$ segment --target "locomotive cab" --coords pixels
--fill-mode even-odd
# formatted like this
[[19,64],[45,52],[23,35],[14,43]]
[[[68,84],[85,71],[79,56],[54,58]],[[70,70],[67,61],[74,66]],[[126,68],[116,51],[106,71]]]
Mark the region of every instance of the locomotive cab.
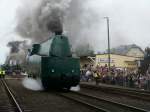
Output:
[[28,51],[30,54],[31,55],[38,54],[38,52],[40,48],[40,44],[33,44],[32,49],[33,50],[28,49]]

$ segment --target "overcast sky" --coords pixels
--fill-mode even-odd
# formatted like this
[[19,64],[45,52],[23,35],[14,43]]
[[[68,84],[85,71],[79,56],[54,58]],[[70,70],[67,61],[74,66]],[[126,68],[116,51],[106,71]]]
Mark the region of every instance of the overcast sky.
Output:
[[15,16],[16,10],[19,5],[19,0],[0,0],[0,64],[4,63],[5,59],[9,52],[9,48],[6,46],[9,41],[19,39],[15,35],[14,31],[15,23],[16,25]]
[[[111,47],[114,47],[123,44],[136,44],[140,46],[144,49],[146,46],[150,45],[150,13],[149,15],[150,9],[150,0],[86,0],[89,1],[85,3],[89,11],[94,13],[101,17],[108,16],[110,17],[110,31],[111,43]],[[9,48],[6,46],[9,41],[21,39],[14,31],[14,28],[16,24],[16,10],[20,5],[21,0],[0,0],[0,15],[1,13],[0,20],[0,63],[4,63],[6,57],[9,52]],[[97,44],[99,45],[96,45],[95,50],[101,50],[107,48],[107,44],[106,21],[104,19],[100,20],[99,20],[101,27],[100,25],[99,29],[95,29],[94,33],[97,33],[97,36],[93,38],[96,41],[92,41],[92,45]]]

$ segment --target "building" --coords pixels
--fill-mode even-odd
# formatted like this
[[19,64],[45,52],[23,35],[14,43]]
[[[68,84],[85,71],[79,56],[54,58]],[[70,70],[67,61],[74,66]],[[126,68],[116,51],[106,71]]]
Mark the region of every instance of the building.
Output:
[[95,56],[81,56],[80,59],[80,64],[81,68],[85,65],[95,65]]
[[17,65],[23,64],[24,63],[26,59],[26,55],[25,51],[21,50],[17,53],[12,53],[8,55],[5,61],[5,64],[12,66]]
[[[122,45],[116,48],[111,49],[111,53],[110,58],[111,58],[110,62],[111,66],[115,65],[118,68],[133,70],[137,69],[139,66],[140,60],[143,59],[144,55],[144,51],[138,46],[134,44],[130,45]],[[82,68],[85,64],[97,66],[97,65],[104,66],[106,63],[108,66],[108,54],[107,54],[103,53],[105,54],[100,54],[89,56],[81,56],[80,59],[80,64]]]
[[5,64],[8,65],[12,66],[16,65],[20,65],[24,63],[26,60],[26,56],[28,53],[27,49],[30,47],[26,44],[26,41],[11,41],[13,42],[9,42],[8,45],[10,48],[10,52],[5,61]]
[[143,58],[144,56],[144,51],[141,49],[137,47],[132,47],[134,48],[130,48],[127,52],[126,55],[128,56],[139,57]]
[[[141,57],[137,57],[129,56],[114,54],[110,54],[110,65],[112,66],[114,65],[118,68],[126,69],[133,70],[138,68],[138,63]],[[97,54],[96,57],[96,62],[95,64],[100,66],[104,66],[106,63],[108,66],[108,54]]]
[[112,48],[111,51],[112,54],[116,54],[129,56],[136,57],[142,57],[140,58],[144,57],[144,51],[138,46],[134,44],[130,44],[132,45],[122,45],[115,48]]

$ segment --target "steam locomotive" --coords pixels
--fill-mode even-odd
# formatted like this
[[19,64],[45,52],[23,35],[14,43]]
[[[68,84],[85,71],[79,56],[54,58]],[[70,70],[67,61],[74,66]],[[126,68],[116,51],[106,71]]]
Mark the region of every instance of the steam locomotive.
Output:
[[80,69],[79,58],[75,57],[72,56],[70,47],[69,42],[67,37],[59,33],[54,33],[56,34],[46,41],[39,44],[33,44],[31,51],[29,48],[29,53],[27,57],[26,70],[28,74],[36,77],[40,78],[42,82],[44,88],[47,89],[52,88],[65,89],[69,90],[70,88],[70,87],[78,85],[80,80]]

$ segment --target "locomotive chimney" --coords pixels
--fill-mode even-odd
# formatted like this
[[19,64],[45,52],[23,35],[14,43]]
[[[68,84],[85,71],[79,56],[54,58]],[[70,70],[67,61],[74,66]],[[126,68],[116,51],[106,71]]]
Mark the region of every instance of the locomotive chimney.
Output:
[[55,31],[55,35],[62,35],[62,30],[58,30],[60,31]]
[[54,33],[55,31],[55,35],[62,35],[63,29],[62,25],[60,25],[60,26],[55,28]]

